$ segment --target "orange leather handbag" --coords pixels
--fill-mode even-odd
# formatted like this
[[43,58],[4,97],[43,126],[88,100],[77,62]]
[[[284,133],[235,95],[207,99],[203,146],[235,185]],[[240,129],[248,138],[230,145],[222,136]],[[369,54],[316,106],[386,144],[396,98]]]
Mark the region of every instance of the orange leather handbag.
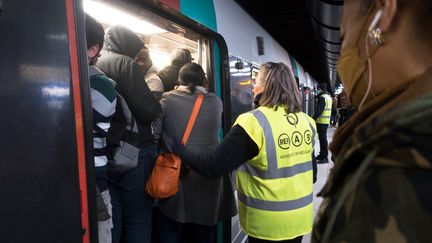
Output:
[[[154,198],[166,198],[174,195],[178,192],[179,186],[179,182],[181,166],[181,161],[180,157],[173,153],[163,153],[158,156],[155,165],[149,178],[146,185],[145,189],[148,194]],[[205,95],[199,94],[197,98],[190,117],[181,142],[185,146],[187,142],[195,122],[204,97]]]

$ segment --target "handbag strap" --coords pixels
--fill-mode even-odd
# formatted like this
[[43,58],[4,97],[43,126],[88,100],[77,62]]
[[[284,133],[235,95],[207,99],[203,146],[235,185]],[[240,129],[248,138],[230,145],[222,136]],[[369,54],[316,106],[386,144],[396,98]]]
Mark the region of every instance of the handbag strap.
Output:
[[200,109],[201,105],[203,101],[204,96],[203,94],[199,94],[196,100],[190,117],[185,131],[182,138],[181,143],[184,145],[186,145],[195,122]]

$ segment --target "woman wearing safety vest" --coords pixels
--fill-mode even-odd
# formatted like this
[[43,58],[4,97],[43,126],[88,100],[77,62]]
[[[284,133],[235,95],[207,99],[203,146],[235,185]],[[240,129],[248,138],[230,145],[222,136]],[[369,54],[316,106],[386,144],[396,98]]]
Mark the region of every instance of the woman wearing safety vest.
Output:
[[301,111],[301,99],[295,80],[289,68],[284,63],[267,63],[261,66],[257,79],[259,84],[264,86],[259,108],[239,116],[231,130],[213,152],[202,153],[198,154],[192,152],[178,143],[175,149],[182,159],[198,172],[208,176],[219,176],[237,168],[237,181],[238,205],[241,226],[249,237],[249,242],[301,242],[303,235],[311,232],[313,220],[313,149],[316,136],[316,126],[314,120]]

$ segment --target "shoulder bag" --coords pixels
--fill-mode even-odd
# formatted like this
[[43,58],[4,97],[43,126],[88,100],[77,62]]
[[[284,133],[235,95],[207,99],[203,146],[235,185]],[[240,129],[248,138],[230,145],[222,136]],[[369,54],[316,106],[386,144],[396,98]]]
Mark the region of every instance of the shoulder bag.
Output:
[[[158,156],[155,165],[149,178],[146,185],[145,189],[148,194],[154,198],[166,198],[175,195],[178,191],[179,185],[179,181],[181,166],[181,160],[179,156],[173,153],[163,153]],[[186,145],[200,109],[204,96],[205,95],[199,94],[195,102],[193,109],[182,138],[181,143],[184,145]]]

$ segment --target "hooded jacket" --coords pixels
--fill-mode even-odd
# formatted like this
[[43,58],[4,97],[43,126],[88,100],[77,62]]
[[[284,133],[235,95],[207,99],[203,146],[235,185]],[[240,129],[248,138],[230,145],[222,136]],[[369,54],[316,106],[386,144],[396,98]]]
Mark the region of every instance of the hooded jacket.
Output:
[[159,74],[160,79],[161,79],[164,86],[164,91],[167,92],[174,90],[175,86],[181,85],[179,84],[178,78],[179,72],[183,65],[187,63],[184,62],[172,62],[171,65],[167,66],[160,71]]
[[138,143],[141,144],[149,142],[153,142],[153,138],[151,130],[151,122],[157,117],[161,110],[160,106],[158,101],[152,93],[144,80],[144,70],[133,59],[144,46],[141,40],[135,33],[123,26],[113,26],[109,28],[105,37],[105,45],[100,57],[97,62],[96,66],[117,83],[116,87],[118,91],[125,99],[132,113],[138,124],[138,129],[140,134]]
[[179,48],[172,53],[171,58],[171,65],[168,66],[159,71],[159,75],[160,79],[161,79],[164,86],[164,91],[167,92],[174,90],[175,86],[176,86],[180,85],[179,81],[179,77],[178,77],[180,69],[186,64],[191,62],[193,59],[189,50],[184,48]]
[[431,148],[432,126],[432,68],[424,74],[387,91],[369,102],[364,108],[360,110],[336,131],[335,137],[330,149],[335,157],[335,165],[325,186],[320,194],[324,199],[319,210],[312,236],[312,242],[345,242],[349,243],[372,242],[432,242],[432,186],[432,157]]

